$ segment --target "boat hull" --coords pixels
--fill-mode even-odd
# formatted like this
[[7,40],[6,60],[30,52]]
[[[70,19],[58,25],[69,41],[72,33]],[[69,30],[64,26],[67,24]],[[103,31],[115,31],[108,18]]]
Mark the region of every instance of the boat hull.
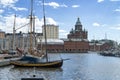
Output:
[[19,61],[12,61],[9,63],[15,66],[22,67],[37,67],[50,68],[58,68],[62,66],[63,64],[63,60],[57,60],[57,61],[43,62],[32,63],[30,62],[26,63]]
[[42,78],[23,78],[20,80],[45,80]]

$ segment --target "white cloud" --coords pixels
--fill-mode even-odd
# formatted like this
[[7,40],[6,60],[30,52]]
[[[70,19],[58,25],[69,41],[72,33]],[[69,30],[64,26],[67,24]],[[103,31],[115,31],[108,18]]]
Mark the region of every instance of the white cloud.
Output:
[[63,4],[61,5],[55,2],[52,2],[48,3],[44,3],[44,5],[46,5],[50,6],[54,8],[63,7],[67,7],[67,5]]
[[59,34],[60,32],[59,37],[62,38],[66,38],[68,34],[68,32],[64,30],[59,30]]
[[109,27],[111,28],[109,29],[120,30],[120,24],[116,24],[118,25],[114,25],[113,27]]
[[116,9],[113,11],[120,12],[120,8]]
[[113,2],[120,1],[120,0],[109,0]]
[[99,0],[96,2],[100,3],[104,1],[105,0]]
[[27,8],[23,8],[15,7],[11,7],[16,11],[27,11],[28,9]]
[[4,12],[4,10],[0,9],[0,14]]
[[92,25],[95,27],[105,27],[109,25],[106,24],[101,24],[97,22],[94,22]]
[[63,4],[59,6],[63,7],[69,7],[67,5]]
[[66,31],[64,30],[59,30],[60,33],[66,33]]
[[73,8],[81,7],[79,5],[72,5]]
[[48,24],[52,24],[57,25],[57,23],[54,19],[50,18],[46,18],[46,23]]
[[120,30],[120,26],[118,27],[114,27],[111,29]]
[[49,2],[51,3],[46,3],[43,5],[48,5],[53,7],[54,8],[60,7],[60,5],[58,3],[54,2]]
[[92,24],[94,25],[92,26],[99,27],[100,25],[100,24],[96,22]]
[[0,0],[0,5],[2,5],[3,7],[10,6],[14,6],[12,5],[18,1],[19,0]]
[[[3,17],[4,21],[0,23],[2,24],[1,25],[4,31],[8,33],[10,33],[14,30],[11,29],[13,29],[14,19],[14,15],[12,14],[13,15],[9,15],[5,17]],[[16,28],[18,28],[28,23],[28,20],[25,18],[24,18],[17,16],[16,19]],[[26,28],[22,28],[22,29],[17,30],[20,31],[26,32]]]
[[42,26],[41,28],[42,24],[42,23],[38,17],[36,15],[35,22],[35,32],[42,32]]
[[[1,29],[6,32],[8,33],[12,33],[13,29],[14,19],[14,14],[10,15],[9,15],[5,17],[1,16],[0,15],[0,19],[2,19],[0,22],[0,29]],[[29,19],[19,16],[17,16],[16,19],[16,28],[17,30],[18,28],[17,32],[21,31],[24,32],[28,32],[28,29],[29,25],[22,28],[21,29],[20,27],[28,23],[29,23]],[[36,15],[35,22],[35,31],[37,32],[41,32],[42,31],[42,27],[41,27],[43,24],[43,19],[40,20]],[[54,19],[50,18],[46,18],[46,24],[50,24],[57,25],[57,23]],[[19,27],[20,29],[18,29]]]
[[[57,25],[57,22],[52,18],[48,17],[47,19],[46,17],[46,24],[50,24]],[[41,20],[43,26],[43,17]]]
[[16,11],[23,11],[21,10],[27,11],[27,8],[14,7],[16,6],[14,4],[19,0],[0,0],[0,4],[3,8],[8,7],[14,9]]

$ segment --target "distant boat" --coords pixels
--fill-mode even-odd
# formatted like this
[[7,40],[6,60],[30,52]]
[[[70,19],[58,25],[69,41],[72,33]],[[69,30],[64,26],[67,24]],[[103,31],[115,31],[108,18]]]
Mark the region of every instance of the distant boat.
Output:
[[115,54],[111,51],[102,51],[98,53],[101,55],[106,56],[115,56]]
[[[35,57],[31,56],[23,56],[20,60],[14,61],[9,62],[13,65],[21,67],[36,67],[51,68],[58,68],[62,66],[63,64],[63,59],[53,61],[49,61],[48,58],[47,48],[47,44],[46,29],[46,24],[45,11],[44,4],[44,0],[43,1],[43,8],[44,22],[44,26],[45,40],[45,56],[43,56],[47,59],[46,60],[45,62],[41,62],[41,60],[39,63],[39,59]],[[31,10],[30,21],[31,25],[30,28],[32,25],[32,19],[33,15],[31,14],[33,14]],[[31,53],[33,53],[32,50],[33,48],[31,46],[31,41],[30,43],[30,49]],[[33,2],[33,1],[34,0],[31,0],[31,6]],[[30,32],[30,36],[32,33],[33,32]],[[31,80],[33,80],[32,78]]]

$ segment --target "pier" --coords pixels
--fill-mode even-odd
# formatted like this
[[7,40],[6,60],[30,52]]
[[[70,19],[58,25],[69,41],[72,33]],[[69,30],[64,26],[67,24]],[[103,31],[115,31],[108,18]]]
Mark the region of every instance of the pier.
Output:
[[[10,61],[13,60],[14,61],[15,60],[19,60],[20,58],[21,57],[16,57],[16,59],[14,55],[14,57],[3,54],[0,54],[0,67],[3,66],[5,66],[10,65]],[[5,59],[6,58],[8,59]]]

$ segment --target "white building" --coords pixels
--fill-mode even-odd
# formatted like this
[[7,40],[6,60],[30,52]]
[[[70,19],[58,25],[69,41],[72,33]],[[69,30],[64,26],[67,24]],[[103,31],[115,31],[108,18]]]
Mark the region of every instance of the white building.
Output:
[[[55,25],[46,25],[46,35],[47,39],[58,39],[59,37],[59,27]],[[42,27],[43,37],[44,39],[45,32],[44,34],[45,30],[44,32],[44,27]]]
[[0,50],[6,49],[5,48],[5,40],[6,42],[5,37],[5,32],[0,29]]
[[0,29],[0,38],[3,38],[1,39],[5,38],[5,32]]
[[[7,33],[6,36],[6,49],[9,49],[7,50],[12,49],[13,49],[13,42],[14,44],[15,49],[16,47],[23,48],[27,47],[28,41],[27,34],[23,33],[19,32],[21,33],[16,33],[15,35],[15,39],[13,41],[13,34],[11,33]],[[26,36],[25,37],[25,35],[26,35]]]
[[[39,42],[37,40],[41,40],[41,37],[42,37],[42,33],[35,33],[35,36],[32,35],[32,38],[30,38],[31,35],[29,33],[22,33],[22,32],[18,33],[15,34],[15,39],[13,40],[13,33],[8,33],[6,34],[6,42],[5,42],[6,43],[6,48],[8,50],[16,48],[16,47],[23,49],[26,51],[30,48],[31,45],[32,47],[36,47],[37,43]],[[32,44],[30,44],[30,39],[32,40]],[[13,43],[15,44],[13,45]],[[13,46],[15,47],[13,48]],[[36,40],[36,39],[38,39]],[[40,38],[40,39],[39,39]]]

